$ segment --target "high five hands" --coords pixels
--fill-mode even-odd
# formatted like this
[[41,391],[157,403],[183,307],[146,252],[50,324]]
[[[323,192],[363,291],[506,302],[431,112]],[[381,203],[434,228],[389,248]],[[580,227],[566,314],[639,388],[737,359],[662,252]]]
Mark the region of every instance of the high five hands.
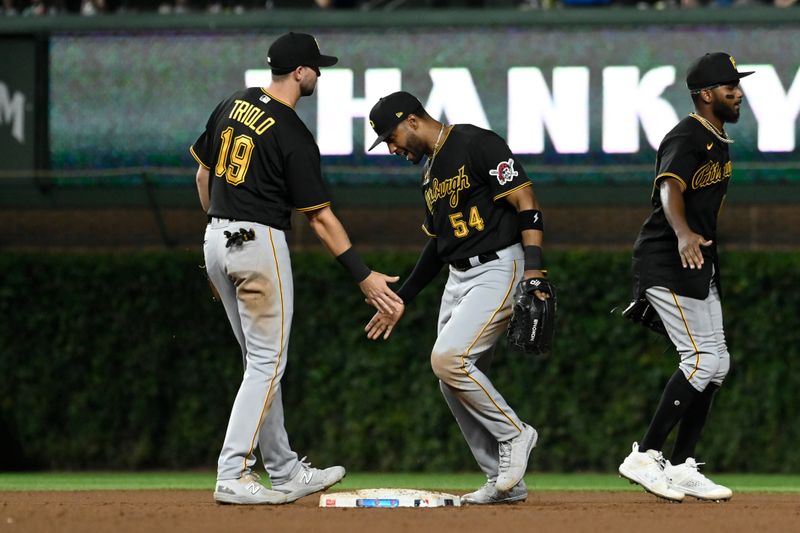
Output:
[[368,338],[372,340],[377,340],[381,338],[384,340],[388,339],[392,332],[394,327],[404,313],[405,305],[401,303],[392,313],[386,313],[379,310],[372,318],[365,328]]
[[394,283],[399,280],[399,276],[389,276],[380,272],[372,271],[367,277],[358,284],[365,297],[365,302],[376,308],[379,312],[391,314],[397,310],[398,306],[403,306],[403,301],[392,289],[388,287],[388,283]]

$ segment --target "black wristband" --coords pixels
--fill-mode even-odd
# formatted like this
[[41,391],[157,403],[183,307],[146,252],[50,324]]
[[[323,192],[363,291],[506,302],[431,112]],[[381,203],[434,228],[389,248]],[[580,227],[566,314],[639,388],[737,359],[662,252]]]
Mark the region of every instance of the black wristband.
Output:
[[541,211],[533,209],[534,210],[527,210],[519,211],[517,215],[518,221],[518,228],[520,232],[527,230],[536,230],[543,231],[543,219]]
[[335,258],[337,261],[348,270],[358,284],[370,275],[371,270],[364,262],[352,246]]
[[524,270],[542,270],[543,265],[542,256],[542,251],[541,247],[533,245],[523,245],[524,257]]

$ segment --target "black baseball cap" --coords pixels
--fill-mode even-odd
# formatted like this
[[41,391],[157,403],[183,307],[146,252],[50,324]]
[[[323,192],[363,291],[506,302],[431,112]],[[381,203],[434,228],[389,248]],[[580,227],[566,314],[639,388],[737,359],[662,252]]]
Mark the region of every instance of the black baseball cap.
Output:
[[687,86],[690,91],[696,91],[702,89],[725,84],[736,81],[753,73],[755,71],[741,72],[738,71],[734,58],[728,54],[723,52],[718,52],[714,53],[707,53],[693,62],[687,70],[686,80]]
[[419,100],[410,93],[404,91],[400,91],[381,98],[372,108],[369,115],[369,121],[370,125],[378,136],[377,140],[373,143],[369,150],[371,150],[391,135],[397,125],[404,120],[408,115],[420,111],[423,107]]
[[322,55],[316,39],[310,34],[290,32],[281,36],[269,46],[267,62],[274,74],[287,74],[300,66],[305,66],[318,68],[332,66],[338,62],[338,58],[334,56]]

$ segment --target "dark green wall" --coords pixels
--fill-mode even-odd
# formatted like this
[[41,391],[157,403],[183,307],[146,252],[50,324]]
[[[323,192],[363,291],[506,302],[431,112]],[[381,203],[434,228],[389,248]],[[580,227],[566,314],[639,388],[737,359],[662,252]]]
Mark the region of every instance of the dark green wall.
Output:
[[[240,354],[220,305],[210,301],[199,254],[40,254],[5,253],[0,256],[0,451],[4,468],[152,468],[213,467],[225,430],[228,413],[241,377]],[[284,386],[287,428],[296,450],[319,464],[339,462],[354,470],[477,470],[458,429],[440,396],[428,362],[443,275],[408,310],[390,342],[368,342],[362,330],[371,313],[345,272],[324,254],[294,254],[296,313]],[[532,358],[500,349],[493,372],[495,383],[522,418],[539,428],[541,439],[531,465],[535,470],[612,470],[644,431],[662,387],[677,363],[668,342],[608,313],[629,298],[629,258],[627,253],[551,253],[548,262],[560,297],[556,349],[549,356]],[[800,426],[798,422],[800,331],[797,270],[800,253],[724,253],[725,317],[734,368],[718,397],[698,454],[717,471],[800,472]],[[414,263],[415,254],[368,255],[371,267],[406,276]]]

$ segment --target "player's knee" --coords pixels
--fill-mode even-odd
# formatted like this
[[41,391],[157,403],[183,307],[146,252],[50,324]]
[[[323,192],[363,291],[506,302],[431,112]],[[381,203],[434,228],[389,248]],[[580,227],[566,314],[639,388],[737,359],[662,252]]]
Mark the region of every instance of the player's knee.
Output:
[[726,349],[719,359],[719,363],[716,374],[713,380],[715,383],[720,384],[723,382],[729,372],[730,368],[730,356]]
[[431,366],[435,376],[445,383],[451,383],[458,370],[459,364],[458,365],[459,358],[455,356],[452,352],[446,350],[442,351],[434,349],[431,354]]

